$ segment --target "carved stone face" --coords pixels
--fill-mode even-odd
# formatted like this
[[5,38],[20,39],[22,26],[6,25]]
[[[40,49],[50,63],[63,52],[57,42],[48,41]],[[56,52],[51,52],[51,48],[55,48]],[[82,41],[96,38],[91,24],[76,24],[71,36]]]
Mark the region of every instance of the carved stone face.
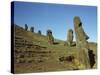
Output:
[[81,22],[80,18],[77,16],[75,16],[74,19],[74,23],[75,27],[78,27]]

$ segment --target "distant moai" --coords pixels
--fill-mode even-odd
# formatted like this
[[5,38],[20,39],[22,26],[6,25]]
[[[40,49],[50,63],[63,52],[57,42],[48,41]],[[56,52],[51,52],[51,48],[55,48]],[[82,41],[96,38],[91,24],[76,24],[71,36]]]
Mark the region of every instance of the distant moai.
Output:
[[54,44],[54,38],[52,34],[52,31],[51,30],[47,30],[47,35],[48,41],[50,44]]
[[25,29],[27,32],[28,28],[28,25],[26,23],[25,25]]
[[42,34],[40,30],[39,29],[38,33],[40,36]]
[[30,30],[32,32],[34,32],[34,27],[31,27]]
[[80,17],[76,16],[74,18],[74,27],[76,38],[76,45],[78,50],[79,48],[79,57],[78,55],[80,62],[81,60],[82,64],[84,64],[86,69],[89,69],[90,67],[90,62],[89,53],[88,55],[89,48],[88,41],[87,41],[89,38],[84,31],[82,27],[82,23]]
[[69,29],[67,35],[67,42],[68,46],[72,46],[73,44],[73,30],[71,29]]

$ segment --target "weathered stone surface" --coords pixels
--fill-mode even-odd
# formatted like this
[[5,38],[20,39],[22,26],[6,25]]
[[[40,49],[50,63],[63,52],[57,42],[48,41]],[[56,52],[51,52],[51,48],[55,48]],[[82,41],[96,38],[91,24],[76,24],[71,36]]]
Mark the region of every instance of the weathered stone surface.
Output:
[[84,31],[83,26],[82,28],[82,23],[79,17],[77,16],[75,16],[74,19],[74,27],[76,38],[76,46],[81,47],[79,48],[83,47],[88,48],[88,42],[87,41],[89,38],[85,32]]
[[71,29],[69,29],[67,35],[67,42],[68,46],[72,46],[73,44],[73,30]]
[[88,50],[88,52],[90,63],[90,67],[93,68],[95,63],[95,53],[94,55],[93,50]]
[[89,59],[88,50],[87,48],[77,48],[78,50],[78,60],[83,64],[84,64],[85,69],[90,69],[90,63]]
[[[82,63],[83,64],[85,65],[85,68],[89,69],[90,67],[90,58],[88,52],[89,50],[88,41],[87,41],[89,38],[85,32],[84,31],[83,26],[82,28],[82,23],[80,17],[76,16],[74,18],[74,27],[76,38],[76,45],[79,50],[80,48],[78,59],[79,57],[79,59]],[[80,56],[80,54],[81,54],[81,55]]]
[[71,56],[67,56],[65,57],[63,56],[59,58],[60,63],[61,62],[65,61],[72,62],[75,58],[76,57],[69,55]]

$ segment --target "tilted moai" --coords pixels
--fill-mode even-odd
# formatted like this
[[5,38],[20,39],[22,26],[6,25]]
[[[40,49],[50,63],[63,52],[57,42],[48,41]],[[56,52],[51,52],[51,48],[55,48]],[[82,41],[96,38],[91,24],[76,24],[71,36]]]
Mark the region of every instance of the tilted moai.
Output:
[[54,44],[54,38],[52,34],[52,31],[51,30],[47,30],[47,35],[48,41],[50,44]]
[[69,29],[67,35],[67,42],[68,46],[72,46],[73,44],[73,30],[71,29]]
[[28,28],[27,24],[25,24],[25,25],[25,29],[27,32]]
[[88,42],[87,41],[89,38],[85,32],[84,31],[82,27],[82,23],[79,17],[77,16],[75,16],[74,19],[74,28],[76,36],[76,46],[79,47],[83,47],[88,48]]
[[[84,29],[82,27],[82,23],[80,19],[80,17],[76,16],[74,18],[74,27],[76,38],[76,45],[79,50],[80,50],[79,53],[79,58],[81,59],[79,59],[82,63],[83,64],[86,66],[84,67],[88,69],[92,67],[90,67],[91,65],[90,66],[91,63],[89,53],[90,49],[89,48],[88,41],[87,41],[89,38],[84,31]],[[80,56],[80,54],[81,54],[81,55]]]
[[31,27],[30,30],[32,32],[34,32],[34,27]]

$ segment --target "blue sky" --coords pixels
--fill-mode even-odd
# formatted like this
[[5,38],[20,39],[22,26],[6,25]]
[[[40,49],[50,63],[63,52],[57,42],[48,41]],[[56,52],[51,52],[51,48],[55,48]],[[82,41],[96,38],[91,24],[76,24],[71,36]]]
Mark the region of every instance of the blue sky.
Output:
[[[85,31],[90,38],[89,41],[96,42],[97,40],[97,7],[93,6],[87,6],[71,5],[55,4],[39,3],[22,2],[15,2],[14,9],[14,23],[16,23],[16,24],[21,26],[24,27],[24,24],[28,24],[29,27],[34,26],[35,30],[36,33],[39,30],[41,30],[44,35],[46,34],[46,30],[49,29],[51,29],[55,38],[62,40],[66,40],[67,38],[67,32],[69,28],[74,29],[73,18],[74,16],[78,16],[80,17],[83,24],[84,31]],[[74,39],[75,41],[75,36]]]

